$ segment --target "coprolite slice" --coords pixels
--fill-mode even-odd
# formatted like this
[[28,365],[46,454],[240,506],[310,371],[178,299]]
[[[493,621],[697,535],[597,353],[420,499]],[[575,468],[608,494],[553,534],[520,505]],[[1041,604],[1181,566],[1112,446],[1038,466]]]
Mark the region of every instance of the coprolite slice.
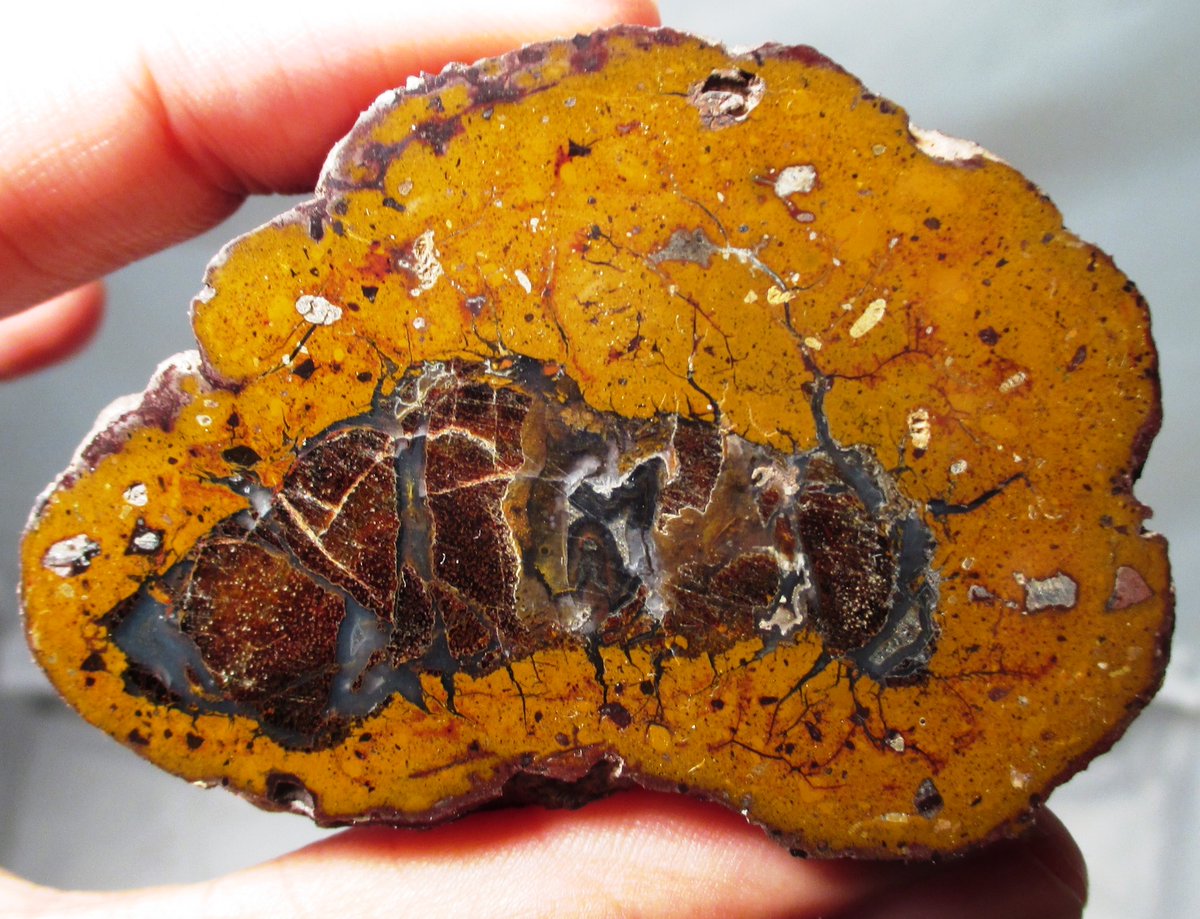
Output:
[[265,807],[303,810],[322,823],[432,824],[497,799],[572,804],[630,785],[682,791],[734,807],[797,851],[894,857],[957,851],[1014,831],[1048,792],[1118,737],[1162,680],[1173,608],[1166,549],[1131,490],[1161,416],[1146,304],[1107,256],[1063,229],[1058,212],[1025,178],[973,145],[911,128],[904,113],[811,49],[771,46],[737,55],[675,31],[619,28],[456,67],[383,96],[332,153],[313,200],[225,248],[192,308],[199,349],[167,361],[143,395],[112,410],[36,508],[23,544],[23,596],[31,645],[57,688],[84,716],[151,761],[194,782],[223,784]]

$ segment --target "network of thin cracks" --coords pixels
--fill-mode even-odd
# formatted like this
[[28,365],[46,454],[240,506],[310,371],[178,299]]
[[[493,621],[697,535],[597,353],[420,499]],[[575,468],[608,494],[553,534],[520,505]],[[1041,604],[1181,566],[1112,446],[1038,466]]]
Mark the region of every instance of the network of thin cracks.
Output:
[[[677,192],[688,204],[702,212],[716,228],[723,245],[717,246],[699,227],[691,232],[690,241],[676,242],[686,231],[679,230],[665,249],[642,254],[619,244],[598,226],[592,227],[591,240],[603,240],[616,254],[632,258],[660,277],[672,296],[688,304],[692,347],[684,370],[670,367],[661,351],[651,345],[652,356],[668,372],[686,383],[701,399],[699,410],[690,404],[684,415],[724,426],[720,407],[730,387],[738,388],[737,369],[741,359],[734,353],[729,336],[695,298],[671,285],[660,264],[669,260],[735,259],[753,273],[763,273],[784,295],[798,294],[822,283],[829,269],[806,282],[790,284],[759,255],[769,240],[765,238],[754,248],[734,247],[721,220],[701,203]],[[804,713],[815,710],[808,698],[809,684],[832,664],[836,675],[834,687],[844,680],[848,682],[856,711],[848,720],[847,742],[859,733],[880,751],[887,746],[886,739],[895,733],[883,717],[883,686],[865,677],[852,660],[823,653],[807,673],[800,677],[774,704],[767,737],[787,738],[805,722],[805,713],[796,716],[782,729],[777,723],[782,708],[797,695],[804,700]],[[781,297],[783,325],[796,342],[802,363],[810,375],[809,389],[817,412],[820,398],[837,380],[854,381],[878,375],[888,364],[913,357],[929,358],[920,345],[919,324],[914,317],[908,346],[878,361],[874,367],[853,375],[822,372],[804,333],[796,327],[791,296]],[[728,374],[719,397],[699,383],[694,360],[707,333],[701,330],[702,324],[714,331],[723,343]],[[926,513],[940,523],[947,538],[951,536],[949,517],[978,509],[1025,475],[1017,474],[972,500],[960,504],[939,499],[928,502]],[[510,355],[498,323],[486,334],[476,323],[464,331],[463,350],[488,361]],[[569,362],[572,351],[571,336],[558,315],[553,290],[557,248],[552,244],[546,262],[548,266],[542,298]],[[666,717],[658,690],[665,663],[675,652],[669,648],[654,655],[649,681],[656,706],[655,718]],[[882,730],[873,733],[858,694],[858,685],[865,679],[876,688],[875,701]],[[587,650],[607,702],[609,694],[600,645],[593,641]],[[317,327],[298,323],[294,332],[300,334],[286,364],[294,362]],[[509,659],[504,666],[527,714],[527,700],[536,697],[517,678]],[[395,361],[373,342],[367,343],[380,356],[379,378],[396,373]],[[625,349],[625,354],[635,354],[643,345],[640,313],[636,318],[636,331]],[[382,165],[401,153],[403,148],[372,151],[371,159]],[[622,268],[612,259],[589,258],[585,250],[583,259],[621,272]],[[794,451],[799,452],[799,439],[791,432],[773,431],[790,442]],[[483,303],[494,302],[494,295],[481,275]],[[827,769],[839,753],[833,752],[827,761],[813,764],[813,769]],[[636,642],[623,646],[626,657],[632,663],[632,649]],[[902,448],[901,465],[890,473],[899,476],[905,472]],[[903,749],[924,755],[910,740]],[[297,455],[304,444],[295,440],[291,448]],[[760,755],[778,757],[783,754],[760,750]],[[453,282],[461,295],[468,294],[458,282]],[[872,273],[881,272],[886,254]],[[657,406],[660,411],[678,410],[664,405]],[[719,665],[709,657],[715,676]],[[472,335],[478,348],[472,347],[467,335]],[[731,735],[729,744],[743,744]],[[409,338],[409,363],[414,356]],[[386,169],[379,169],[379,183]],[[871,286],[868,278],[863,291]],[[747,660],[732,666],[744,666]]]

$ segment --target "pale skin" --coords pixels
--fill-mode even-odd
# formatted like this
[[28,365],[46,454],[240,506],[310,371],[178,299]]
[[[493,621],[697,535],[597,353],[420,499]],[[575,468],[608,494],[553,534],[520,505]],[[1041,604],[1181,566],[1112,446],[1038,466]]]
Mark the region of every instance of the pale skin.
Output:
[[[99,21],[60,31],[51,21],[32,23],[28,35],[46,39],[17,42],[0,67],[0,381],[32,373],[83,348],[102,319],[104,274],[219,223],[251,193],[311,190],[326,151],[377,94],[421,70],[436,72],[448,60],[471,60],[533,40],[586,31],[619,21],[656,24],[659,16],[650,0],[548,0],[519,4],[439,0],[420,13],[402,3],[290,4],[287,20],[242,3],[234,26],[162,4],[157,18],[95,40]],[[523,809],[478,814],[430,831],[359,829],[346,831],[265,864],[197,884],[106,893],[66,892],[36,886],[0,870],[0,913],[6,916],[316,916],[349,911],[358,916],[586,916],[997,917],[1052,919],[1080,916],[1087,887],[1082,856],[1062,824],[1045,812],[1026,835],[938,865],[799,860],[735,814],[717,806],[675,796],[637,792],[618,795],[573,813]],[[122,21],[112,4],[103,4],[105,15]]]

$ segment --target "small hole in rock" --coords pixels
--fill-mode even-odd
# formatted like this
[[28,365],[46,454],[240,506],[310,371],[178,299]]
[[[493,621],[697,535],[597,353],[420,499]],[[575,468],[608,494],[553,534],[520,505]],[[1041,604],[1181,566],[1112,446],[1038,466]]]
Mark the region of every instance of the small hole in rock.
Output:
[[272,773],[267,777],[266,788],[267,799],[281,808],[311,815],[315,809],[315,802],[312,793],[296,776],[279,773]]
[[689,95],[691,104],[697,108],[706,127],[714,130],[731,126],[745,120],[749,114],[760,102],[765,92],[765,83],[758,75],[740,69],[714,70],[702,83],[694,87]]

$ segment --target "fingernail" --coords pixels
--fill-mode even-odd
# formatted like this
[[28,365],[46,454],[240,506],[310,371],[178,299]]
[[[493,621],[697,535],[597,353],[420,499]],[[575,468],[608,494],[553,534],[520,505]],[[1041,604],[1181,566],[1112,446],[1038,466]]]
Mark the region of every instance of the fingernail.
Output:
[[1050,811],[1042,811],[1038,816],[1038,825],[1031,833],[1028,848],[1029,854],[1074,894],[1081,904],[1086,903],[1088,891],[1088,884],[1086,864],[1080,849],[1061,822]]
[[955,919],[966,916],[981,919],[1080,919],[1086,897],[1086,879],[1082,871],[1082,860],[1063,851],[1061,840],[1052,839],[1003,842],[966,857],[930,866],[918,866],[897,885],[880,890],[836,919]]

